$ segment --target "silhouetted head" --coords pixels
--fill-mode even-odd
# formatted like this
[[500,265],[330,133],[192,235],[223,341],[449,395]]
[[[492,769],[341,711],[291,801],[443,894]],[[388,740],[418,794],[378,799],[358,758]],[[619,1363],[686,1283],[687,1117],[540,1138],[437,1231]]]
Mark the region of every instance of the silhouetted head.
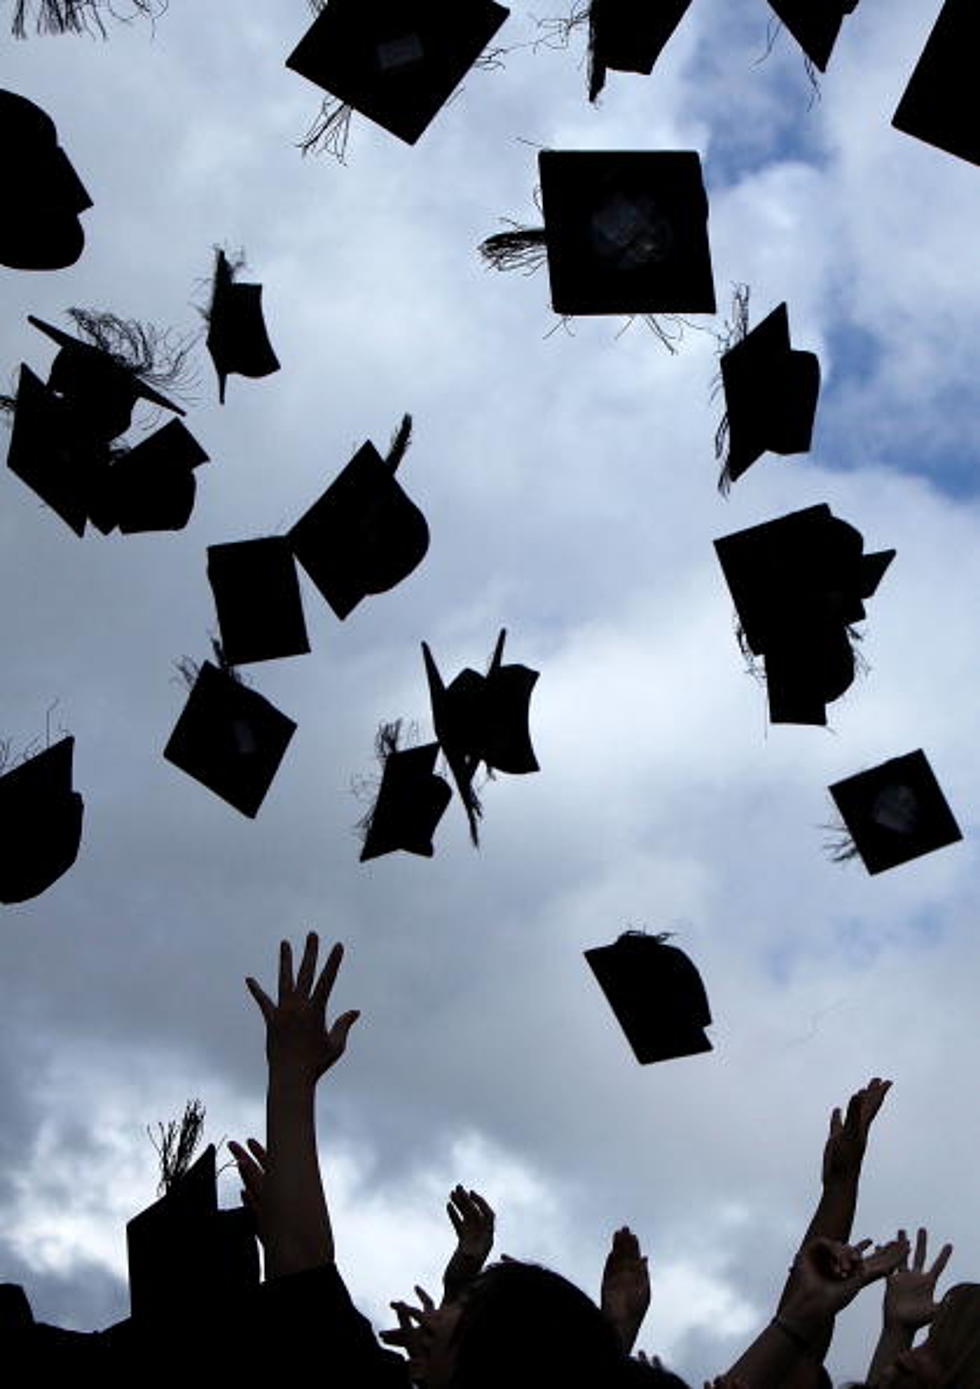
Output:
[[895,1363],[882,1376],[880,1389],[950,1389],[980,1389],[980,1283],[962,1283],[949,1289],[931,1326],[926,1340],[898,1356]]
[[460,1301],[440,1310],[428,1362],[427,1389],[493,1389],[505,1383],[509,1389],[538,1389],[549,1383],[567,1389],[611,1389],[632,1384],[631,1371],[612,1326],[589,1296],[559,1274],[537,1265],[511,1261],[490,1266],[471,1285]]

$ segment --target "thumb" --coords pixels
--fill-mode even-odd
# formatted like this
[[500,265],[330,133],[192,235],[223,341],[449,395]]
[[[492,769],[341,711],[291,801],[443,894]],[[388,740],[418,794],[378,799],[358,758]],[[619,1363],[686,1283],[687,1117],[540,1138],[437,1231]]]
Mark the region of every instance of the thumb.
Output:
[[347,1039],[351,1029],[360,1016],[359,1010],[351,1010],[341,1015],[335,1022],[331,1032],[341,1051],[346,1047]]

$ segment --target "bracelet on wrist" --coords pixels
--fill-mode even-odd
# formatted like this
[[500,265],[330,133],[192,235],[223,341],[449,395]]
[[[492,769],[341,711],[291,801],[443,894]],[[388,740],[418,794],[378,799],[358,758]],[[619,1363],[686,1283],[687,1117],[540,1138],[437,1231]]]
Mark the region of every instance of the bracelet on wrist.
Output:
[[771,1325],[777,1328],[791,1341],[800,1353],[811,1359],[815,1358],[813,1349],[805,1337],[777,1314],[771,1321]]

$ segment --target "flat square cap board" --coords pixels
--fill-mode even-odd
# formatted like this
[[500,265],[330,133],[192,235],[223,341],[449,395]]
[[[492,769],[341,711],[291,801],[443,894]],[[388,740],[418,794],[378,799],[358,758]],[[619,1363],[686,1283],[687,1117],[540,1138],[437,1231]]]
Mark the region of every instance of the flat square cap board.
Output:
[[231,665],[305,654],[310,651],[293,551],[285,537],[265,537],[208,547],[208,576],[214,594],[224,656]]
[[66,736],[48,748],[0,776],[0,902],[8,904],[26,901],[41,894],[75,863],[81,840],[84,807],[82,796],[72,789],[74,737]]
[[435,762],[439,752],[439,743],[433,742],[415,747],[392,751],[385,757],[381,785],[368,822],[360,860],[364,861],[399,850],[425,857],[433,857],[433,834],[452,797],[451,788],[444,778],[434,773]]
[[428,550],[429,532],[425,518],[398,483],[393,470],[370,442],[365,443],[323,494],[289,531],[289,540],[296,558],[339,619],[344,619],[365,596],[385,592],[403,580],[416,568]]
[[6,465],[17,476],[80,537],[85,533],[93,457],[78,443],[71,408],[35,375],[28,366],[21,364],[12,429]]
[[286,61],[287,66],[409,144],[414,144],[457,87],[508,16],[509,10],[491,0],[330,0]]
[[893,118],[892,124],[896,129],[974,164],[980,164],[980,108],[977,101],[978,61],[980,54],[980,9],[975,0],[946,0]]
[[708,202],[702,178],[700,156],[694,151],[544,151],[539,152],[539,171],[552,301],[555,312],[563,315],[689,313],[714,313],[716,308],[708,235]]
[[691,0],[638,0],[592,0],[590,11],[592,42],[596,57],[605,67],[617,71],[649,75],[663,49],[689,8]]
[[196,495],[195,469],[208,461],[208,455],[180,419],[174,419],[157,429],[112,464],[108,482],[116,523],[123,534],[182,529],[190,518]]
[[869,873],[876,874],[962,839],[962,834],[923,751],[919,749],[836,783],[829,788],[838,810]]
[[793,36],[811,62],[822,72],[826,69],[845,17],[856,9],[858,0],[769,0],[772,9]]
[[720,364],[726,403],[729,437],[726,477],[735,480],[767,451],[787,455],[809,451],[820,385],[820,368],[816,354],[791,349],[787,306],[783,302],[743,338],[722,355]]
[[703,1053],[714,1049],[704,1030],[712,1021],[705,989],[698,971],[684,952],[657,936],[633,931],[624,933],[613,944],[586,950],[585,957],[631,1046],[637,1061],[643,1064]]
[[84,249],[84,232],[79,215],[94,205],[58,140],[55,124],[41,108],[16,93],[0,89],[0,135],[5,157],[4,213],[0,226],[0,264],[23,270],[56,270],[75,264]]
[[251,378],[262,378],[279,370],[280,364],[269,339],[262,309],[262,285],[254,283],[235,282],[235,268],[220,248],[217,253],[208,318],[207,348],[214,364],[219,382],[219,402],[224,404],[227,375],[236,374]]
[[162,756],[250,818],[256,816],[296,728],[295,722],[282,713],[260,694],[236,680],[229,672],[204,661]]

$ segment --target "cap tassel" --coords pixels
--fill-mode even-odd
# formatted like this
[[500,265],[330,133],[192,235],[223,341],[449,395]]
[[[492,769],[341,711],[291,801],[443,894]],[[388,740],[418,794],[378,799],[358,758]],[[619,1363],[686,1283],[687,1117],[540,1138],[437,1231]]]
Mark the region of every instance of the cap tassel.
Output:
[[490,236],[479,245],[479,253],[489,266],[499,271],[509,271],[520,269],[527,275],[539,269],[547,260],[546,232],[543,227],[523,227],[516,223],[511,223],[511,230]]
[[401,462],[411,442],[412,428],[412,416],[406,412],[392,438],[388,453],[385,459],[385,465],[394,474]]
[[147,1132],[160,1159],[161,1175],[158,1187],[158,1195],[165,1195],[186,1173],[203,1133],[205,1109],[200,1100],[194,1099],[187,1102],[183,1116],[179,1121],[173,1119],[165,1126],[161,1123],[156,1124],[160,1139],[156,1139],[148,1126]]
[[[107,35],[100,9],[100,0],[33,0],[37,6],[35,29],[38,34],[97,33],[104,39]],[[27,16],[32,0],[20,0],[15,0],[11,29],[13,36],[20,39],[27,38]],[[160,14],[167,8],[167,0],[128,0],[134,11],[150,17]],[[110,4],[108,8],[115,18],[127,21],[131,16],[117,15]]]
[[857,845],[842,819],[838,818],[820,826],[830,836],[824,841],[823,850],[833,863],[844,863],[858,856],[859,850]]
[[[719,358],[746,338],[749,331],[749,316],[750,286],[745,283],[736,283],[733,288],[733,297],[731,317],[726,323],[722,332],[717,337]],[[730,431],[727,409],[716,430],[714,444],[716,460],[722,461],[723,465],[717,484],[719,492],[724,496],[728,495],[734,480],[730,471]],[[714,380],[712,388],[712,400],[716,397],[723,385],[720,370]]]
[[296,145],[304,156],[325,153],[329,154],[342,164],[346,163],[346,156],[350,123],[353,112],[352,106],[328,95],[323,101],[318,115],[304,137]]

